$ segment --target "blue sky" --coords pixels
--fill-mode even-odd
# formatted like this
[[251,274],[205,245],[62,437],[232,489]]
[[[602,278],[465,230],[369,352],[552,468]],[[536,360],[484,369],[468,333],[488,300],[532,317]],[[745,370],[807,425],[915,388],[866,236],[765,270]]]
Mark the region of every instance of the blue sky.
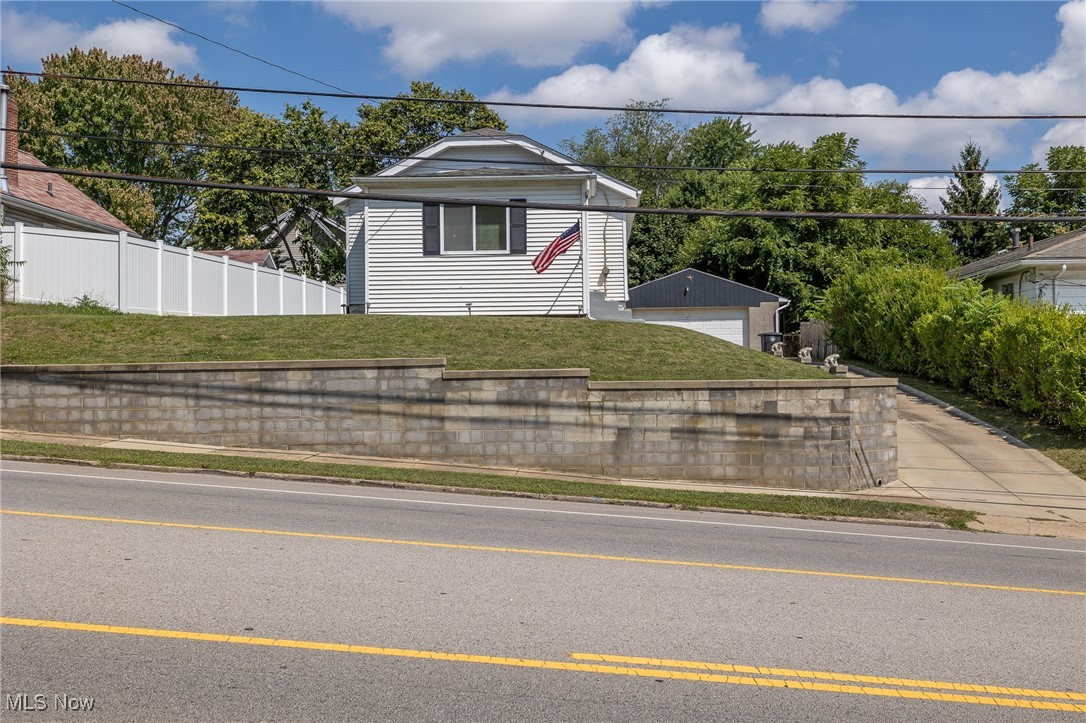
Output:
[[[405,91],[413,79],[432,80],[447,89],[464,87],[483,99],[621,105],[629,101],[670,98],[673,106],[713,109],[842,112],[969,114],[1086,114],[1086,2],[917,2],[774,0],[763,2],[412,2],[153,2],[126,0],[129,4],[211,38],[353,92],[390,95]],[[0,62],[15,69],[38,70],[42,54],[98,44],[115,53],[136,52],[159,59],[187,76],[195,73],[223,84],[313,90],[327,88],[230,52],[108,2],[5,2],[0,17]],[[1051,144],[1086,144],[1084,121],[931,121],[751,119],[761,140],[808,142],[821,133],[845,130],[860,139],[860,154],[871,167],[949,169],[963,144],[979,141],[993,168],[1016,168],[1042,157]],[[499,111],[511,128],[553,146],[607,120],[606,115],[584,112]],[[243,95],[243,103],[271,114],[282,110],[283,97]],[[913,176],[912,183],[931,203],[946,180]],[[315,99],[340,117],[354,118],[356,102]],[[686,115],[677,119],[692,126],[706,118]]]

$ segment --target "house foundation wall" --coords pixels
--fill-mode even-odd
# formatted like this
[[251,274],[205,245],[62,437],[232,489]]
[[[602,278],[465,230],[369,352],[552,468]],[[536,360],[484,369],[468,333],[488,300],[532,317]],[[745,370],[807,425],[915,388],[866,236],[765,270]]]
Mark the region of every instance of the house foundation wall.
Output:
[[894,380],[876,379],[680,382],[588,382],[588,370],[447,371],[442,359],[61,366],[3,366],[1,396],[4,428],[47,433],[114,436],[237,447],[294,449],[371,456],[445,461],[632,478],[825,490],[860,489],[891,481],[897,474],[896,391]]

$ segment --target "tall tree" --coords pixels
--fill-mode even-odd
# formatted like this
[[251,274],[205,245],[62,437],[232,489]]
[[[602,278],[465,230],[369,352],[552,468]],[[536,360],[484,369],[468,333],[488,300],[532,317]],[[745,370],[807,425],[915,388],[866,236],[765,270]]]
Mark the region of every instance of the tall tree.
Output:
[[373,106],[363,104],[358,107],[359,122],[352,131],[352,148],[361,153],[388,155],[383,159],[364,159],[356,162],[355,169],[360,176],[370,174],[420,150],[444,137],[472,130],[487,128],[506,130],[506,123],[499,115],[486,106],[477,103],[477,98],[465,89],[446,91],[431,82],[413,81],[409,92]]
[[[1018,215],[1040,214],[1049,215],[1086,215],[1086,147],[1080,146],[1057,146],[1050,148],[1046,154],[1046,172],[1036,162],[1022,168],[1023,173],[1004,178],[1012,201],[1008,212]],[[1065,222],[1061,223],[1030,223],[1022,225],[1023,234],[1041,239],[1064,233],[1085,226],[1084,222]],[[1054,173],[1050,171],[1082,171],[1082,173]]]
[[[154,140],[197,145],[212,141],[233,122],[240,106],[236,94],[220,90],[197,75],[190,79],[157,62],[135,55],[115,56],[96,48],[86,51],[75,48],[65,55],[50,55],[43,60],[43,73],[199,84],[207,89],[128,84],[45,77],[35,83],[23,76],[6,77],[20,108],[19,123],[21,130],[69,134],[65,137],[21,133],[20,146],[47,164],[108,172],[183,178],[202,178],[205,151],[194,147],[153,145],[130,142],[134,140]],[[71,183],[145,237],[181,244],[189,235],[198,189],[75,177]],[[104,141],[80,136],[116,136],[126,141]]]
[[595,167],[613,164],[646,167],[642,168],[601,168],[603,172],[630,184],[643,191],[642,204],[651,204],[661,197],[676,174],[672,171],[655,169],[647,166],[674,166],[680,162],[685,134],[661,109],[667,106],[668,98],[654,101],[639,101],[629,104],[626,110],[612,116],[606,123],[604,128],[594,128],[587,130],[581,139],[572,138],[561,141],[560,146],[564,152],[584,164]]
[[758,145],[754,138],[755,132],[749,123],[744,123],[741,118],[717,118],[690,129],[684,140],[680,161],[685,165],[703,167],[729,167],[738,161],[750,157]]
[[[946,268],[953,265],[954,254],[945,236],[924,222],[753,218],[711,218],[701,218],[689,229],[679,256],[679,266],[687,265],[792,298],[791,318],[803,318],[831,280],[842,259],[864,249],[897,249],[909,259]],[[682,199],[684,205],[729,209],[798,211],[918,213],[923,207],[902,183],[865,184],[857,141],[839,133],[819,137],[808,148],[789,142],[764,146],[739,163],[759,170],[723,172],[704,185],[705,194],[699,203],[689,197]],[[818,170],[846,170],[850,173],[822,173]]]
[[[960,162],[953,166],[954,176],[947,190],[947,195],[941,198],[943,212],[949,214],[969,214],[994,215],[998,213],[1001,196],[1001,191],[998,184],[985,188],[984,173],[988,164],[977,144],[971,141],[960,152]],[[1006,241],[1006,234],[997,223],[972,221],[954,221],[943,224],[963,261],[967,262],[987,257],[995,253]]]
[[[221,148],[211,149],[206,158],[207,177],[213,181],[284,187],[324,189],[341,188],[349,184],[353,163],[349,156],[338,156],[349,147],[350,124],[326,116],[323,110],[308,101],[299,106],[287,105],[281,118],[244,110],[233,125],[221,135]],[[339,217],[328,199],[310,196],[209,189],[200,195],[194,240],[202,248],[266,245],[275,248],[285,248],[287,230],[297,228],[300,253],[296,259],[288,244],[282,261],[289,270],[335,283],[342,280],[346,268],[339,242],[326,235],[311,219],[324,218],[334,220]],[[280,153],[258,149],[275,149],[285,151]],[[288,219],[289,223],[276,222],[282,218]]]

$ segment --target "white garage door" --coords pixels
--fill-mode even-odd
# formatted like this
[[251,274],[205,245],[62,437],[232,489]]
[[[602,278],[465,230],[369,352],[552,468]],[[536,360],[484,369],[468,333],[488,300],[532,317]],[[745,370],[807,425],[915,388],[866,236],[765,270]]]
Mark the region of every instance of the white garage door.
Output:
[[707,308],[687,309],[670,308],[672,309],[632,309],[634,318],[639,318],[651,323],[656,323],[686,328],[713,336],[741,346],[747,346],[748,311],[743,309]]

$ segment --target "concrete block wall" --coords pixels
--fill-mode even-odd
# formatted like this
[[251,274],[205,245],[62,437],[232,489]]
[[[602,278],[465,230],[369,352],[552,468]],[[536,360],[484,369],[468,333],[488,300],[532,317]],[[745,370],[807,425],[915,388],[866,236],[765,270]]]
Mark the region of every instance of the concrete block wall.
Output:
[[356,360],[0,367],[0,406],[4,428],[51,433],[131,437],[227,446],[294,449],[519,467],[640,479],[666,479],[811,489],[859,489],[897,478],[896,387],[890,379],[832,379],[812,381],[588,382],[589,370],[446,371],[443,359]]

